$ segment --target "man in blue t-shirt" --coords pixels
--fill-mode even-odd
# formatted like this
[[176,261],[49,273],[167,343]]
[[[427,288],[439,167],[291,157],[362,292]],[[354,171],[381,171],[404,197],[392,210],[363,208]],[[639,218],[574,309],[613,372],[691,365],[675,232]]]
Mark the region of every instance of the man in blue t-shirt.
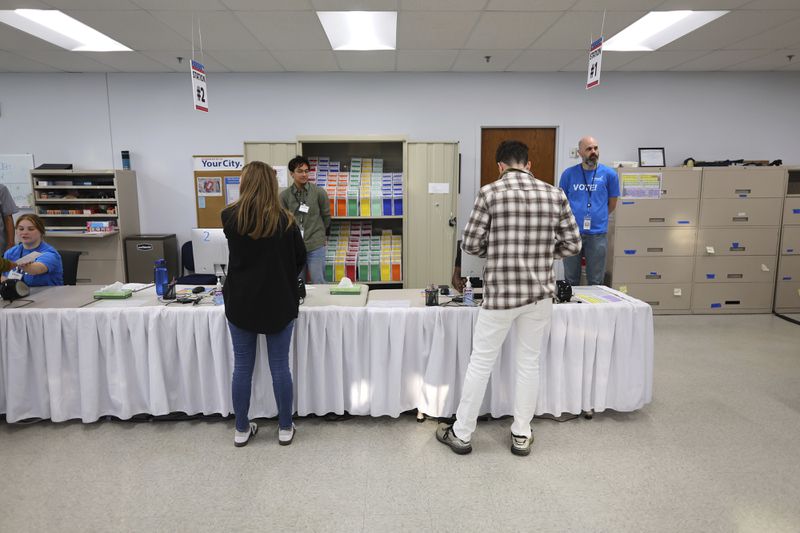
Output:
[[611,212],[615,209],[619,192],[618,176],[615,170],[599,163],[599,149],[597,141],[589,136],[580,139],[577,149],[583,163],[566,169],[561,176],[559,186],[565,192],[581,232],[582,249],[579,255],[564,258],[565,277],[571,285],[579,285],[581,272],[581,257],[585,257],[587,281],[589,285],[600,285],[604,284],[607,243],[608,219]]

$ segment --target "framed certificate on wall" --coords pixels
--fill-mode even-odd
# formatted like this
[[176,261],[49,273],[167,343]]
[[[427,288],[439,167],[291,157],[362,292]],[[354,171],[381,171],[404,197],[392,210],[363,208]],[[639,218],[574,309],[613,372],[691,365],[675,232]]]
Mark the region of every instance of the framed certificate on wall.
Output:
[[648,148],[638,148],[639,156],[639,167],[665,167],[665,151],[663,147],[659,148],[650,147]]

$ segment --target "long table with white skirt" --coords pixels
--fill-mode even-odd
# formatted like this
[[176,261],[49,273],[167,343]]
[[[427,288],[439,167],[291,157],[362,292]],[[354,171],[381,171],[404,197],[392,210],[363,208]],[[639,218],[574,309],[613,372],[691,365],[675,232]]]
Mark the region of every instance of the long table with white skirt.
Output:
[[[82,304],[75,292],[88,289],[80,287],[49,288],[54,302],[0,310],[0,411],[10,423],[30,418],[92,422],[107,414],[124,419],[143,413],[161,415],[177,412],[211,415],[231,413],[232,346],[222,306],[162,305],[149,288],[126,300]],[[290,355],[295,391],[295,408],[299,415],[349,412],[355,415],[394,416],[414,408],[431,416],[449,416],[455,412],[471,350],[471,340],[478,309],[474,307],[423,307],[419,291],[373,291],[364,307],[365,294],[332,298],[325,287],[312,287],[296,321]],[[605,287],[582,288],[588,303],[555,304],[552,323],[544,337],[540,368],[541,383],[536,413],[558,415],[589,410],[633,411],[652,401],[653,363],[653,320],[649,305]],[[513,341],[508,337],[490,381],[482,411],[497,416],[511,414],[514,391]],[[266,357],[266,339],[261,335],[254,377],[250,417],[272,417],[277,415]]]

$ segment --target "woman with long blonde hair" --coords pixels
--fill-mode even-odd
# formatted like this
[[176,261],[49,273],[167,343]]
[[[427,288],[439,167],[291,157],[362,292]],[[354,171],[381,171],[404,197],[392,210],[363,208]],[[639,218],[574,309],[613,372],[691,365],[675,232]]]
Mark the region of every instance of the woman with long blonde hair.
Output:
[[229,248],[228,273],[223,289],[226,315],[232,339],[234,354],[234,367],[232,383],[232,398],[236,421],[234,445],[244,447],[259,428],[248,417],[258,334],[266,334],[268,359],[279,416],[279,443],[284,446],[292,443],[296,426],[292,423],[293,401],[292,377],[289,368],[289,348],[294,322],[298,315],[298,275],[306,261],[306,251],[300,231],[292,216],[279,202],[277,177],[273,167],[259,160],[245,164],[240,181],[240,198],[221,212],[222,221]]

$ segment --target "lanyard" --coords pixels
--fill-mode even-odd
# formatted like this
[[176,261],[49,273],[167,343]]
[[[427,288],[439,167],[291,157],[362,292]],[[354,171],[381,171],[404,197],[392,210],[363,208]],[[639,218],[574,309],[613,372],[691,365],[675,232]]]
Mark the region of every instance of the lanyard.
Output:
[[[586,189],[588,197],[587,200],[587,208],[591,208],[591,190],[587,181],[586,176],[585,170],[581,166],[582,175],[583,179]],[[596,166],[592,174],[591,183],[594,184],[596,174],[597,170]]]
[[293,185],[294,191],[294,195],[298,203],[298,206],[296,210],[295,215],[299,220],[301,228],[304,224],[305,214],[300,212],[300,206],[306,203],[308,195],[308,191],[305,187],[301,190],[298,190],[296,185]]

